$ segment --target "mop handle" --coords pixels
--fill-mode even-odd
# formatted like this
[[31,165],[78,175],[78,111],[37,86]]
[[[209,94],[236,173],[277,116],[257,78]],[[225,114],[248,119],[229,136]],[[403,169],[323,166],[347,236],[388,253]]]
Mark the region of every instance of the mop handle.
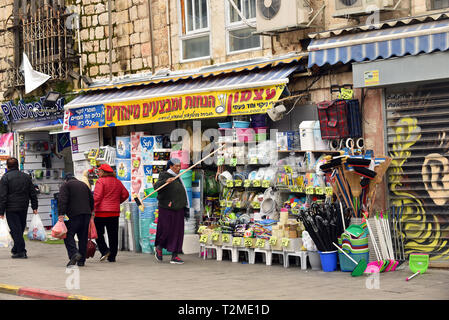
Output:
[[[197,162],[181,173],[174,177],[174,180],[178,179],[180,177],[184,174],[191,170],[203,161],[219,151],[220,150],[226,146],[224,145],[222,145],[222,146]],[[142,201],[149,197],[163,188],[169,184],[171,183],[167,182],[161,186],[143,198]]]
[[341,252],[347,257],[355,264],[357,265],[358,263],[343,250],[336,244],[333,242],[331,243]]
[[406,277],[406,281],[409,281],[410,280],[419,274],[420,274],[420,271],[417,272],[411,276],[407,278]]

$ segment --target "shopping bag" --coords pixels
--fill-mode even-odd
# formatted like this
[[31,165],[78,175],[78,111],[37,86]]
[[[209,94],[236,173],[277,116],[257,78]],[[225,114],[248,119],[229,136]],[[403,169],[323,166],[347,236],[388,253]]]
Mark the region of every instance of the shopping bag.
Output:
[[98,237],[94,221],[94,217],[92,217],[90,221],[88,233],[88,239],[97,239]]
[[67,228],[64,222],[58,221],[52,229],[51,236],[52,234],[52,237],[60,239],[65,239],[66,237],[67,232]]
[[47,237],[46,232],[39,214],[33,214],[33,216],[31,220],[28,233],[27,232],[28,239],[33,240],[46,241]]
[[89,239],[87,245],[86,258],[93,258],[95,254],[96,250],[96,246],[94,242],[93,241]]
[[1,219],[0,220],[0,248],[7,248],[12,247],[13,243],[13,241],[11,237],[7,223],[5,218]]

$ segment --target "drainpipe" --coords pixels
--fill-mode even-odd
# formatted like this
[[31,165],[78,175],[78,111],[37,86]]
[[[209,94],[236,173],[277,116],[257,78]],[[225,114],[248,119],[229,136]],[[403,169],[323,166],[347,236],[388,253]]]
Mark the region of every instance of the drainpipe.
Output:
[[108,0],[108,14],[109,34],[109,38],[108,36],[109,44],[109,78],[111,82],[112,80],[112,31],[112,13],[111,0]]
[[149,23],[149,27],[151,42],[150,41],[151,51],[151,59],[152,71],[151,71],[154,76],[155,73],[155,67],[154,60],[155,62],[154,51],[154,43],[153,34],[152,15],[152,9],[151,0],[148,0],[148,7]]
[[166,0],[166,14],[167,20],[168,46],[168,51],[169,65],[169,69],[172,70],[172,59],[171,40],[171,30],[170,11],[170,0]]

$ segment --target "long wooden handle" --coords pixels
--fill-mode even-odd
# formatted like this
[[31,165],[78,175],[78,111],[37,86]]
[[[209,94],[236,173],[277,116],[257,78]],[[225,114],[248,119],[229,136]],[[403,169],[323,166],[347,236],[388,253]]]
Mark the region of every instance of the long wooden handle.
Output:
[[358,262],[357,262],[351,257],[343,250],[336,244],[333,242],[332,244],[341,252],[355,264],[358,265]]
[[[199,164],[206,159],[210,157],[214,154],[226,146],[224,145],[222,145],[222,146],[197,162],[181,173],[174,177],[174,179],[172,182],[177,179],[183,175],[184,174],[191,170]],[[143,198],[142,201],[149,197],[160,190],[166,186],[171,183],[171,182],[167,182],[161,186]]]

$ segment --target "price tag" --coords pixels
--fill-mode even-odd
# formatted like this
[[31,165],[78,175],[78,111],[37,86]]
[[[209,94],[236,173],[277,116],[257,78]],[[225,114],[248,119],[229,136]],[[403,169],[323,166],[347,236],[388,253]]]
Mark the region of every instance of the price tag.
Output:
[[260,203],[256,201],[253,201],[251,204],[251,206],[255,209],[260,209]]
[[207,234],[203,234],[202,236],[201,234],[200,241],[202,243],[207,243],[208,237],[208,235]]
[[242,180],[235,180],[234,183],[235,187],[241,187],[243,182]]
[[260,238],[256,240],[256,246],[260,248],[264,248],[265,246],[265,241],[264,239],[260,239]]
[[220,200],[220,205],[221,207],[225,207],[226,205],[226,201],[224,200]]
[[237,164],[237,158],[231,158],[230,162],[230,166],[231,166],[235,167]]
[[220,234],[216,232],[212,234],[212,241],[218,241],[219,240],[219,236]]
[[339,96],[340,99],[345,99],[343,100],[352,99],[353,97],[354,91],[351,89],[349,89],[341,88]]
[[147,182],[148,184],[152,184],[153,182],[153,177],[151,176],[147,176]]
[[245,238],[244,243],[246,247],[251,247],[252,245],[252,239],[250,238]]
[[90,162],[90,163],[92,166],[96,166],[97,164],[95,159],[91,159]]
[[260,187],[261,185],[261,181],[259,180],[254,180],[253,182],[253,186],[256,187]]
[[229,243],[230,239],[230,235],[228,234],[222,234],[222,241],[225,243]]
[[277,238],[273,236],[269,239],[269,244],[273,246],[276,245],[277,241]]
[[326,187],[325,189],[326,195],[331,196],[333,195],[333,191],[332,187]]
[[198,230],[198,233],[202,233],[207,227],[205,226],[200,226]]
[[324,193],[324,188],[322,187],[316,187],[315,189],[315,193],[318,195],[323,195]]
[[262,187],[267,188],[271,187],[270,186],[270,180],[263,180],[262,183]]
[[258,164],[258,158],[256,157],[252,157],[250,160],[250,164]]
[[234,185],[234,181],[232,180],[228,180],[226,181],[226,185],[228,188],[232,188]]
[[281,245],[284,247],[288,247],[290,240],[287,238],[282,238]]
[[226,207],[232,207],[233,202],[231,201],[226,201]]
[[237,237],[233,238],[232,244],[235,246],[239,246],[241,243],[241,239],[240,237]]
[[241,201],[236,201],[235,206],[237,208],[241,208]]
[[158,180],[159,179],[153,178],[153,184],[155,184]]
[[218,157],[217,160],[217,166],[219,166],[223,165],[225,160],[224,157]]
[[308,187],[306,187],[306,194],[314,194],[314,187],[310,186]]
[[135,168],[139,168],[140,164],[140,160],[133,160],[133,167]]
[[244,187],[247,188],[251,186],[251,180],[248,180],[248,179],[244,181]]
[[291,173],[289,174],[293,173],[293,171],[291,167],[292,166],[285,165],[284,168],[286,173]]
[[297,192],[302,193],[304,193],[304,187],[300,186],[297,187]]

